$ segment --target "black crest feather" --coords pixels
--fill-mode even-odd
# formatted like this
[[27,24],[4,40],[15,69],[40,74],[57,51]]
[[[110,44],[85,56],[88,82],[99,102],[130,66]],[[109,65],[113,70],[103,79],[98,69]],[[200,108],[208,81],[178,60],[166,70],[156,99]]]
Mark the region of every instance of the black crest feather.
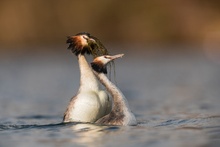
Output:
[[107,74],[107,71],[106,66],[100,65],[94,62],[92,62],[91,65],[92,69],[99,73],[102,73]]

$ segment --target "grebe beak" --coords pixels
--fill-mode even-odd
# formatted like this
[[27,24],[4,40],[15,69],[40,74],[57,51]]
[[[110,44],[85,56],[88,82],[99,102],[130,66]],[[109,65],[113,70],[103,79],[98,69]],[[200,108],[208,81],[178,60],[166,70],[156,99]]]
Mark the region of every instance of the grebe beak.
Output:
[[108,57],[112,60],[114,60],[118,58],[121,58],[125,55],[123,54],[118,54],[116,55],[115,55]]

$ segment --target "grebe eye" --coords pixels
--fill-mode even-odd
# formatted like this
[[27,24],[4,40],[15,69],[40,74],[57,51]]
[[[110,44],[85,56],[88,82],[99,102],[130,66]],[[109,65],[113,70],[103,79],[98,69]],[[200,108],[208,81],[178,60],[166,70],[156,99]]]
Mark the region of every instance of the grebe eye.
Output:
[[84,35],[82,37],[87,40],[88,40],[88,37]]
[[104,58],[109,59],[111,59],[111,56],[107,55],[104,55]]

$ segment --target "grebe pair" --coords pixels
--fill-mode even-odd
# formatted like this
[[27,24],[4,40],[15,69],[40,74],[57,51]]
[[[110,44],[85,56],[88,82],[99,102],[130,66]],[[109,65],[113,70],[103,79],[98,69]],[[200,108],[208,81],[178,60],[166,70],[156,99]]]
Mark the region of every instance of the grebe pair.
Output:
[[[107,125],[137,125],[136,119],[134,115],[131,111],[129,107],[128,103],[125,97],[121,91],[109,80],[105,74],[107,73],[106,68],[107,64],[118,58],[122,58],[123,54],[113,55],[115,56],[105,55],[109,53],[107,51],[98,39],[94,37],[87,33],[80,33],[68,38],[67,43],[71,44],[67,47],[73,51],[78,58],[80,70],[81,77],[80,78],[80,87],[77,95],[72,98],[66,111],[64,115],[63,122],[86,122],[97,123]],[[96,57],[91,64],[91,68],[89,65],[84,55],[85,53],[90,54],[97,56],[99,51],[103,56]],[[106,92],[100,89],[98,81],[102,83],[106,88],[111,95],[113,99],[113,108],[112,105],[112,100],[108,96]]]

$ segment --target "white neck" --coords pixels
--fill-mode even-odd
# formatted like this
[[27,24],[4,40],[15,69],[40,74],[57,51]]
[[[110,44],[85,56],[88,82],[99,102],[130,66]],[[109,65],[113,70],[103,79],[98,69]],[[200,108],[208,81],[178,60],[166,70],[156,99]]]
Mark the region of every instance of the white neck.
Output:
[[103,85],[105,86],[108,92],[112,95],[114,104],[112,111],[116,111],[121,113],[127,117],[126,115],[130,114],[131,112],[129,108],[129,106],[127,100],[121,91],[110,81],[104,73],[98,73],[94,71],[95,74]]
[[88,90],[93,90],[97,91],[99,88],[99,84],[97,79],[92,71],[91,67],[89,65],[84,55],[80,55],[79,53],[78,58],[79,65],[80,71],[80,87],[79,91]]

